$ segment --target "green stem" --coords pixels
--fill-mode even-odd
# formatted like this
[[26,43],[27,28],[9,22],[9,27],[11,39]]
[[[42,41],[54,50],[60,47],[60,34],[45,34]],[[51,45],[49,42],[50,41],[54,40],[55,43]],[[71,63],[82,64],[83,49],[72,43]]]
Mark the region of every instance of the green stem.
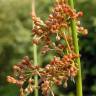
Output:
[[[82,93],[82,82],[81,69],[80,58],[78,58],[77,57],[76,62],[78,65],[79,70],[78,73],[76,80],[76,89],[77,95],[75,96],[83,96]],[[71,23],[71,28],[73,41],[74,46],[74,50],[76,54],[79,54],[79,48],[78,42],[78,38],[77,34],[78,36],[77,32],[75,19],[74,21],[72,18]],[[74,4],[73,0],[69,0],[69,4],[74,10]]]
[[[37,62],[37,45],[35,43],[33,46],[33,51],[34,49],[33,53],[34,51],[34,65],[38,65]],[[35,81],[35,86],[37,87],[38,85],[38,76],[37,75],[34,77]],[[38,96],[38,88],[36,88],[35,87],[34,96]]]
[[[38,65],[37,58],[37,45],[35,44],[33,44],[33,51],[34,63],[35,66]],[[38,83],[38,76],[36,76],[38,75],[34,76],[35,83],[35,87],[36,87],[34,91],[34,96],[38,96],[38,87],[37,89]],[[36,16],[34,15],[36,15],[35,10],[35,0],[32,0],[32,15]],[[33,26],[34,28],[34,24],[33,22]]]

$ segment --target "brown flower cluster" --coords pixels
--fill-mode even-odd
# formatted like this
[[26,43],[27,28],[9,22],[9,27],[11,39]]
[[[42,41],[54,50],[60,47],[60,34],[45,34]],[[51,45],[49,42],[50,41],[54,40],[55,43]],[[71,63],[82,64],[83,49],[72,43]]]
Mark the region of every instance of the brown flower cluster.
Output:
[[[37,73],[34,71],[38,69],[38,67],[36,66],[32,66],[32,62],[30,61],[28,56],[25,56],[22,60],[22,61],[17,64],[13,66],[14,76],[7,76],[7,80],[10,84],[11,83],[18,85],[20,88],[20,93],[21,95],[19,96],[26,96],[24,94],[32,93],[35,87],[34,86],[34,79],[32,79],[32,75],[33,76]],[[23,86],[27,80],[28,84],[26,87],[26,88],[23,89]]]
[[[20,88],[20,96],[26,96],[23,94],[29,94],[33,92],[35,88],[42,89],[42,93],[44,96],[48,96],[50,93],[54,96],[54,94],[52,90],[52,87],[54,84],[59,86],[63,84],[66,88],[67,86],[67,81],[72,78],[73,80],[76,76],[78,71],[78,64],[76,64],[75,59],[79,58],[80,56],[79,54],[75,54],[74,52],[74,48],[72,38],[72,34],[70,28],[71,19],[75,19],[78,32],[79,33],[81,33],[85,35],[87,34],[87,30],[80,26],[80,21],[78,20],[81,15],[82,17],[83,13],[81,12],[76,12],[76,10],[71,8],[68,4],[67,1],[68,0],[58,0],[60,1],[56,2],[55,6],[52,12],[49,16],[47,20],[44,23],[41,19],[37,17],[32,15],[32,19],[34,23],[34,25],[32,31],[33,36],[33,40],[32,42],[37,45],[42,44],[41,53],[45,54],[50,51],[55,52],[56,54],[52,60],[44,67],[43,68],[39,66],[34,66],[32,62],[28,57],[29,56],[24,57],[19,64],[14,65],[13,70],[14,68],[14,76],[9,76],[7,77],[7,81],[10,83],[17,84]],[[41,78],[37,81],[41,82],[42,80],[42,83],[37,86],[34,83],[34,76],[35,76],[37,75]],[[27,85],[26,86],[22,86],[26,83],[27,81]],[[55,38],[55,40],[51,39],[54,38]]]
[[[58,57],[55,56],[52,61],[43,68],[39,66],[34,66],[31,62],[27,56],[23,58],[21,62],[20,63],[13,66],[13,69],[15,77],[11,76],[7,76],[7,80],[10,84],[11,83],[18,85],[20,88],[20,94],[28,94],[32,93],[35,88],[41,88],[42,90],[42,94],[45,96],[47,96],[51,91],[52,95],[53,93],[51,89],[51,88],[54,84],[58,85],[67,84],[67,80],[71,77],[72,78],[74,78],[77,74],[78,69],[74,61],[74,59],[80,57],[74,53],[75,54],[72,54],[64,55],[62,58]],[[36,86],[35,86],[33,77],[36,75],[38,75],[40,77],[39,81],[41,80],[43,83],[39,86],[40,85]],[[27,82],[28,82],[27,86],[23,88],[23,85]],[[21,95],[19,96],[23,96],[25,95]]]
[[71,8],[67,3],[68,2],[64,2],[67,0],[62,0],[58,2],[57,1],[54,8],[52,12],[49,16],[47,20],[44,22],[39,18],[35,16],[32,16],[32,19],[35,25],[33,29],[32,28],[32,33],[35,35],[33,41],[33,43],[38,44],[42,38],[42,42],[43,40],[48,41],[49,41],[49,37],[47,36],[51,35],[50,36],[54,34],[58,35],[57,36],[57,39],[60,40],[60,36],[59,36],[61,32],[60,31],[62,28],[66,30],[68,30],[70,27],[70,20],[72,19],[76,20],[77,24],[76,22],[77,27],[77,31],[82,34],[86,35],[88,33],[87,30],[88,29],[85,29],[82,27],[80,25],[79,17],[83,16],[83,12],[79,11],[81,12],[76,12],[76,10]]

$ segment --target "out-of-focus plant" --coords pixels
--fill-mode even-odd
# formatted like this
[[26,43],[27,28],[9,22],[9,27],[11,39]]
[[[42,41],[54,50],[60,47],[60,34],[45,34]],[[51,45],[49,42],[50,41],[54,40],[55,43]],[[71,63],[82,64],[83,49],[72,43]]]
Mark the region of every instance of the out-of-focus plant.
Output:
[[[85,96],[88,95],[96,95],[96,71],[95,73],[96,67],[96,49],[95,51],[96,47],[96,11],[95,13],[96,7],[96,0],[78,0],[77,5],[80,4],[77,9],[81,10],[79,9],[83,10],[84,14],[83,18],[81,19],[82,25],[86,26],[89,31],[89,32],[88,36],[84,37],[86,38],[80,37],[80,41],[81,51],[82,57],[81,55],[82,60],[83,76],[84,94]],[[89,84],[90,79],[91,81]]]
[[[31,31],[32,25],[30,13],[31,9],[31,3],[30,5],[31,0],[23,0],[23,2],[21,2],[18,0],[0,0],[0,82],[0,95],[5,96],[13,96],[14,92],[15,94],[17,90],[11,91],[13,87],[14,88],[18,89],[14,86],[12,86],[8,85],[8,84],[5,79],[6,79],[6,75],[7,75],[12,72],[11,68],[13,64],[25,54],[29,54],[30,55],[32,52],[32,46],[30,46],[31,40]],[[25,51],[26,50],[28,51]],[[29,53],[30,51],[30,54]]]

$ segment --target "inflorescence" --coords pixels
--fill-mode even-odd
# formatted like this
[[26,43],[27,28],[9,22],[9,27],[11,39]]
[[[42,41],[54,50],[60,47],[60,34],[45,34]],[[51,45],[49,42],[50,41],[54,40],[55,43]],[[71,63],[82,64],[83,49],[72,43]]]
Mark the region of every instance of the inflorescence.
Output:
[[[54,8],[46,21],[44,22],[39,18],[34,15],[32,15],[32,19],[34,23],[34,26],[32,30],[33,38],[33,39],[32,43],[38,45],[42,44],[43,46],[41,49],[41,53],[44,54],[45,54],[50,51],[53,51],[57,54],[53,58],[49,63],[50,64],[46,64],[46,66],[42,68],[41,66],[34,66],[32,61],[30,60],[28,56],[25,56],[21,61],[21,62],[16,65],[13,66],[14,72],[14,76],[7,76],[7,80],[10,84],[11,83],[18,85],[20,88],[20,96],[26,96],[23,94],[29,94],[33,92],[35,88],[42,89],[42,94],[45,96],[46,96],[50,93],[54,96],[52,89],[53,84],[58,86],[63,84],[66,88],[67,86],[67,81],[71,78],[75,78],[78,72],[78,64],[76,64],[75,59],[80,57],[80,55],[75,53],[72,39],[72,35],[70,27],[71,19],[74,19],[76,22],[77,29],[78,33],[85,35],[88,33],[87,30],[88,29],[85,29],[81,26],[80,25],[79,17],[83,16],[83,14],[80,10],[80,12],[76,12],[76,10],[71,8],[68,4],[67,1],[68,0],[60,0],[55,4]],[[43,82],[37,86],[35,86],[34,81],[34,76],[37,75],[41,78],[37,81],[39,82]],[[56,38],[55,39],[53,42],[52,38]],[[26,87],[25,84],[25,83],[27,83]]]

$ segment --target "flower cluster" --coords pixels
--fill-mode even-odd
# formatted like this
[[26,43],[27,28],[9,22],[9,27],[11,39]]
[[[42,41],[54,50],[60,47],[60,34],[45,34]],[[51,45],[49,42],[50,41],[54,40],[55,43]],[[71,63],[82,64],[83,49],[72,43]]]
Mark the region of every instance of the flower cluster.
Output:
[[50,36],[55,34],[57,35],[57,39],[60,40],[60,33],[63,33],[61,32],[60,32],[62,28],[66,30],[68,30],[70,27],[70,20],[72,19],[76,20],[77,31],[80,33],[84,34],[85,35],[88,33],[87,30],[80,26],[80,21],[77,19],[81,16],[83,16],[83,12],[79,11],[81,12],[76,12],[76,10],[71,8],[68,4],[64,2],[66,0],[61,0],[60,2],[56,2],[55,6],[52,12],[49,16],[47,20],[44,22],[39,18],[35,16],[32,16],[32,19],[35,25],[33,29],[32,30],[33,34],[35,34],[33,41],[33,43],[38,44],[40,41],[42,39],[46,41],[50,41],[49,34]]
[[[38,88],[39,90],[40,86],[42,90],[42,94],[44,94],[46,96],[51,92],[52,92],[51,87],[54,84],[58,85],[62,85],[62,83],[67,84],[67,81],[70,77],[73,78],[77,75],[78,68],[77,67],[73,60],[76,58],[80,57],[74,53],[72,54],[64,55],[62,58],[58,57],[55,56],[52,61],[43,68],[39,66],[34,66],[29,59],[28,56],[24,57],[20,63],[13,66],[14,73],[15,77],[11,76],[7,76],[7,80],[10,84],[11,83],[18,85],[20,88],[20,94],[28,94],[32,93],[35,88]],[[33,77],[36,75],[37,75],[41,78],[38,80],[44,82],[39,86],[40,85],[36,86],[35,86]],[[25,87],[22,86],[27,82],[28,82],[27,86]],[[24,95],[19,95],[22,96]]]
[[[24,94],[28,94],[32,93],[35,88],[42,89],[42,94],[45,96],[46,96],[51,93],[52,95],[53,96],[54,96],[54,94],[52,90],[52,87],[54,84],[59,86],[63,84],[66,88],[67,86],[67,82],[70,78],[74,79],[76,77],[78,70],[78,64],[76,64],[75,59],[79,58],[80,56],[79,54],[75,54],[74,49],[72,38],[72,34],[70,28],[71,19],[74,19],[76,22],[77,29],[78,33],[81,33],[85,35],[87,34],[87,30],[80,26],[80,21],[78,20],[81,15],[82,17],[83,13],[81,12],[76,12],[76,10],[71,8],[68,4],[67,0],[58,0],[60,1],[56,2],[55,6],[52,12],[49,16],[47,20],[44,22],[39,18],[33,15],[32,14],[32,19],[34,23],[33,29],[32,30],[33,38],[32,43],[37,45],[42,44],[41,53],[44,54],[45,54],[50,51],[54,51],[56,54],[52,60],[44,67],[43,68],[39,66],[34,66],[32,62],[28,57],[29,56],[24,57],[21,62],[13,67],[15,77],[13,76],[8,76],[7,79],[8,82],[11,83],[19,85],[20,89],[20,96],[24,96]],[[35,85],[34,80],[34,76],[36,76],[37,75],[41,78],[37,81],[42,82],[42,83],[37,86]],[[52,37],[56,39],[53,41]],[[26,82],[28,83],[26,84],[28,85],[24,86]]]
[[[20,93],[21,95],[19,96],[25,96],[21,94],[23,94],[32,93],[34,88],[34,79],[30,78],[37,73],[35,73],[35,70],[38,69],[36,66],[32,66],[32,62],[30,61],[28,56],[25,56],[22,60],[22,61],[17,64],[13,66],[14,76],[7,76],[7,80],[10,84],[11,83],[18,85],[20,88]],[[23,86],[26,81],[28,81],[28,86],[25,86],[27,87],[23,89]]]

